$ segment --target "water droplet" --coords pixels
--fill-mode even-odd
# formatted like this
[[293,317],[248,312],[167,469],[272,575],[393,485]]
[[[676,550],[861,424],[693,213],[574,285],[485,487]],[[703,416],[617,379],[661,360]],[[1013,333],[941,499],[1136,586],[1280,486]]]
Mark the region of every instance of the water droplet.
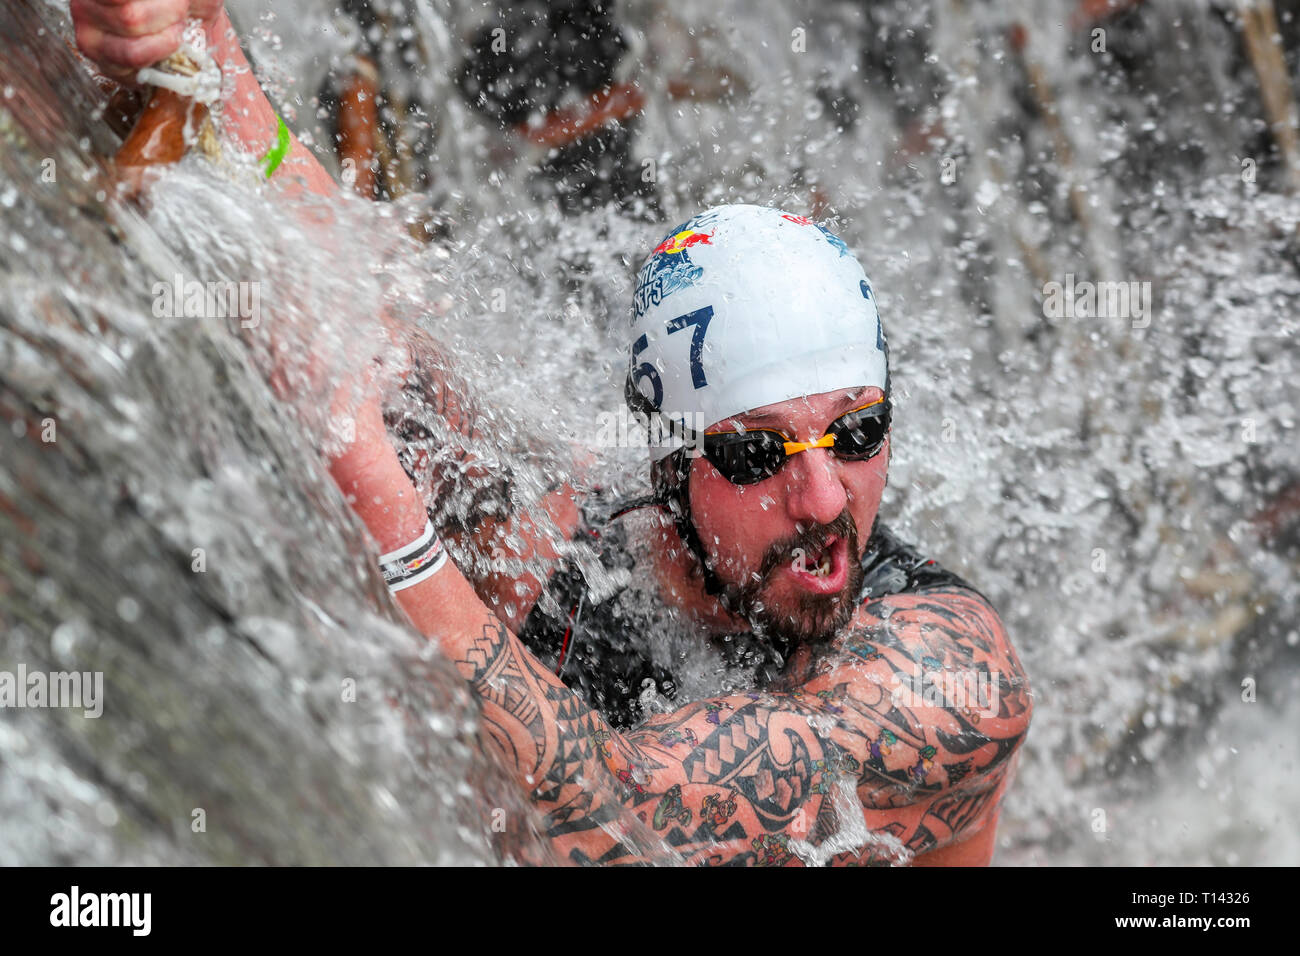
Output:
[[134,623],[140,618],[140,607],[137,601],[133,598],[129,596],[122,596],[117,602],[116,607],[116,611],[119,617],[124,621],[128,623]]
[[101,824],[106,827],[115,827],[119,820],[119,814],[114,805],[108,801],[100,801],[95,808],[95,813],[96,817]]

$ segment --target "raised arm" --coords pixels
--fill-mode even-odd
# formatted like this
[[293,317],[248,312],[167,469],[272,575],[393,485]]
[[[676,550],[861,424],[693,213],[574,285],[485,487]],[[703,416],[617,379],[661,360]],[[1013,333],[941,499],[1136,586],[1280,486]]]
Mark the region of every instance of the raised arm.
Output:
[[404,467],[425,500],[440,535],[481,557],[463,570],[484,602],[513,630],[521,627],[545,586],[547,569],[559,558],[558,546],[571,539],[581,520],[576,491],[567,481],[540,497],[535,508],[526,508],[515,498],[512,476],[502,474],[500,464],[479,462],[477,453],[487,444],[494,450],[500,446],[499,428],[477,408],[471,385],[454,372],[452,363],[431,336],[420,330],[410,330],[407,336],[413,365],[403,387],[403,401],[385,410],[387,427],[397,442]]
[[[652,719],[633,733],[619,734],[535,660],[479,599],[461,574],[450,563],[426,581],[397,595],[419,630],[434,639],[472,685],[483,705],[484,728],[492,745],[546,816],[549,834],[561,852],[578,862],[632,862],[655,855],[655,849],[633,833],[637,820],[686,861],[702,863],[899,862],[970,839],[990,827],[1016,751],[1027,730],[1031,707],[1026,681],[997,617],[979,595],[959,588],[880,600],[863,609],[855,626],[820,658],[797,662],[804,672],[790,689],[700,701]],[[416,538],[425,516],[386,438],[377,411],[366,418],[351,451],[333,464],[333,475],[385,550]],[[897,680],[914,672],[941,674],[949,670],[988,675],[986,700],[955,700]]]
[[[280,121],[252,73],[221,0],[72,0],[71,9],[79,48],[107,75],[130,85],[139,69],[157,62],[178,48],[188,18],[202,22],[209,51],[222,69],[226,93],[221,116],[222,136],[253,156],[261,156],[275,142]],[[418,393],[423,415],[411,421],[395,409],[389,423],[399,439],[407,441],[406,465],[433,511],[447,476],[437,474],[419,448],[431,437],[422,423],[435,419],[457,442],[453,466],[446,469],[461,487],[492,484],[472,460],[468,445],[478,439],[478,414],[463,389],[447,381],[448,372],[430,338],[414,329],[399,330],[386,316],[382,319],[408,342],[416,368],[406,387]],[[479,515],[463,527],[440,527],[442,533],[500,564],[539,558],[538,567],[557,557],[553,535],[567,541],[580,519],[571,487],[564,486],[546,495],[539,504],[553,530],[539,526],[539,516],[509,513]],[[516,628],[523,623],[546,582],[535,574],[480,570],[487,563],[479,561],[471,571],[478,593],[504,621]],[[328,196],[339,192],[334,181],[306,148],[289,134],[290,150],[272,175],[291,194],[303,188]],[[445,446],[447,436],[431,436]]]
[[[138,70],[166,57],[179,48],[187,19],[194,18],[202,22],[208,50],[224,74],[221,135],[255,157],[261,157],[276,145],[280,132],[280,120],[257,81],[239,43],[237,36],[221,0],[71,0],[70,6],[78,48],[106,74],[130,86]],[[291,192],[302,188],[324,195],[333,195],[339,190],[332,177],[294,136],[288,132],[290,149],[272,175]]]

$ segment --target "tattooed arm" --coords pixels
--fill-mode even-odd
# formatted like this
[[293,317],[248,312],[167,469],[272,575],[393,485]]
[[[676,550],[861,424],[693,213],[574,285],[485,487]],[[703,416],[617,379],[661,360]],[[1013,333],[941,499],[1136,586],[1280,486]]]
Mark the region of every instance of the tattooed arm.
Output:
[[[900,862],[971,839],[991,826],[1015,753],[1027,730],[1031,709],[1028,685],[996,614],[980,595],[964,588],[937,588],[883,599],[861,608],[852,626],[819,658],[794,661],[801,673],[785,690],[703,700],[654,718],[631,733],[619,734],[532,657],[451,564],[397,598],[421,632],[436,640],[480,697],[486,738],[545,814],[550,837],[561,852],[576,862],[630,862],[663,858],[715,864],[853,863]],[[424,511],[383,434],[377,414],[358,425],[356,447],[331,465],[336,480],[385,551],[417,537]]]

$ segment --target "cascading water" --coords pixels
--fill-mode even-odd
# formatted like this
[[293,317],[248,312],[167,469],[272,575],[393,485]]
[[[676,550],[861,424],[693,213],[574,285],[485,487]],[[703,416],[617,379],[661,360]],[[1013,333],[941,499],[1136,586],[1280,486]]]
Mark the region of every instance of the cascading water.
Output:
[[[277,108],[334,163],[313,97],[367,43],[403,116],[421,189],[387,203],[283,204],[238,167],[189,158],[158,180],[143,214],[113,199],[99,157],[117,146],[95,109],[101,102],[55,33],[40,37],[24,3],[0,11],[0,581],[0,669],[103,671],[104,717],[31,709],[0,713],[0,862],[480,862],[549,859],[523,798],[475,745],[473,704],[454,670],[405,629],[364,553],[364,536],[317,462],[327,417],[304,396],[355,361],[354,337],[375,335],[378,306],[432,334],[474,393],[483,437],[473,449],[527,507],[561,476],[634,494],[646,486],[643,451],[602,445],[602,428],[621,406],[622,336],[635,266],[668,227],[712,202],[753,200],[829,217],[872,273],[891,344],[897,409],[886,518],[984,591],[1001,611],[1037,693],[1034,724],[1002,815],[1000,863],[1294,862],[1296,858],[1296,551],[1297,201],[1236,8],[1209,3],[1144,5],[1099,23],[1106,50],[1057,3],[965,4],[620,3],[615,11],[630,48],[619,69],[645,93],[631,160],[655,182],[658,205],[562,214],[535,186],[543,152],[495,130],[467,106],[453,79],[468,38],[493,12],[448,0],[381,3],[380,41],[323,2],[231,5]],[[257,283],[258,321],[160,316],[158,287],[191,280]],[[1147,313],[1102,318],[1052,312],[1046,284],[1150,282]],[[687,691],[714,690],[721,670],[680,624],[645,597],[646,640],[654,656],[684,659]],[[1300,60],[1300,25],[1280,3],[1281,44],[1292,77]],[[276,337],[324,349],[323,369],[271,352]],[[270,367],[287,368],[287,398],[266,383]],[[52,26],[64,23],[54,3],[38,8]],[[511,821],[504,846],[493,814]]]

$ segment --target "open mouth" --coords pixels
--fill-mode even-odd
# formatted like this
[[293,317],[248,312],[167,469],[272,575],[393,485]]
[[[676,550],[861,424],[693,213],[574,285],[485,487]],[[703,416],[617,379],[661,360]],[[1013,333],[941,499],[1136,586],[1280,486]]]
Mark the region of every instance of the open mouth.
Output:
[[798,586],[807,591],[817,594],[831,594],[843,589],[847,581],[848,561],[848,540],[839,536],[829,536],[817,550],[804,553],[800,560],[793,560],[789,566],[790,575]]

